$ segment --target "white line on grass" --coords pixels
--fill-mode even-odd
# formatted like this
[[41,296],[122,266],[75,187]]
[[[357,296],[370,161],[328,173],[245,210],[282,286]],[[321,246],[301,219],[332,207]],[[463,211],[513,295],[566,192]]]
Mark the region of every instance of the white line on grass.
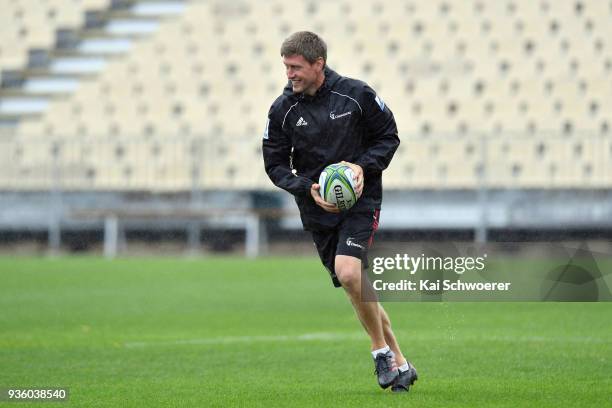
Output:
[[308,333],[300,335],[247,336],[228,336],[208,338],[183,339],[160,341],[151,341],[127,342],[123,344],[127,348],[136,348],[162,346],[185,345],[216,345],[236,343],[271,342],[291,342],[314,341],[360,340],[366,340],[367,336],[363,333],[354,332],[356,333]]
[[[361,332],[345,333],[338,333],[320,332],[318,333],[307,333],[299,335],[242,336],[226,336],[207,338],[182,339],[155,341],[141,341],[124,343],[125,348],[136,348],[183,345],[217,345],[239,343],[274,342],[330,341],[347,340],[367,340],[366,334]],[[612,339],[606,338],[571,336],[557,336],[553,337],[539,336],[486,335],[482,336],[438,335],[413,335],[405,336],[412,341],[428,342],[433,341],[495,341],[519,343],[572,343],[595,344],[607,344],[612,343]]]

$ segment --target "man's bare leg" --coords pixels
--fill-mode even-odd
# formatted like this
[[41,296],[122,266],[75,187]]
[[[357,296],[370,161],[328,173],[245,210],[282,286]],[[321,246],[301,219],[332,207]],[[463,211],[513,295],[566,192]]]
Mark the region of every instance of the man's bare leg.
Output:
[[[383,332],[384,338],[386,343],[394,353],[397,365],[400,366],[404,365],[407,361],[403,355],[400,349],[399,345],[393,332],[391,328],[391,323],[389,318],[386,312],[383,307],[379,304],[380,309],[381,321],[383,328]],[[365,330],[369,333],[367,327],[358,315],[360,321]],[[352,299],[351,300],[356,311],[357,308]]]
[[382,305],[378,304],[380,309],[381,320],[383,328],[384,337],[387,344],[394,353],[396,362],[398,366],[402,366],[407,362],[401,351],[395,336],[392,330],[390,320],[387,314]]
[[336,275],[342,286],[349,297],[358,316],[371,340],[372,351],[386,347],[384,332],[382,322],[381,309],[377,302],[361,302],[361,260],[354,257],[342,255],[337,255],[335,261],[335,269]]

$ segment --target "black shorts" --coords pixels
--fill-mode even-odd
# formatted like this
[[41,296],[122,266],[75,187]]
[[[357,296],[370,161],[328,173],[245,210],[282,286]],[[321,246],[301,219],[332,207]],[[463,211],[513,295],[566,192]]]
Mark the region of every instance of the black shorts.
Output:
[[335,287],[341,287],[334,268],[336,255],[345,255],[357,258],[362,261],[362,266],[367,268],[368,264],[367,252],[373,241],[374,234],[378,228],[380,210],[377,209],[370,212],[350,213],[334,228],[322,230],[311,231],[320,259],[328,271]]

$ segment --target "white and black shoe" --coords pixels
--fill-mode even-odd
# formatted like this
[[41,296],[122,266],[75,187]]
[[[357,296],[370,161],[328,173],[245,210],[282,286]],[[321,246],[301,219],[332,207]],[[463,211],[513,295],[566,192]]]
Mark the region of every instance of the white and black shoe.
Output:
[[379,384],[384,390],[393,384],[399,376],[399,371],[395,362],[393,352],[389,351],[385,353],[379,353],[374,360],[375,362],[375,372]]
[[410,362],[408,362],[408,366],[409,366],[408,370],[404,371],[399,371],[399,374],[393,384],[392,389],[393,392],[408,392],[410,388],[418,378],[417,372]]

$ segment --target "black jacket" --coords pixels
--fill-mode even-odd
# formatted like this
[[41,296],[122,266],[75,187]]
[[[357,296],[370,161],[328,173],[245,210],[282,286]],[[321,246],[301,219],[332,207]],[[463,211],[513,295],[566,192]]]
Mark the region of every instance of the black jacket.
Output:
[[316,230],[336,226],[345,214],[328,213],[316,205],[310,194],[311,185],[318,181],[319,174],[327,165],[345,160],[359,165],[364,169],[364,189],[361,197],[349,212],[368,211],[380,207],[382,199],[382,172],[389,164],[399,144],[398,132],[392,112],[368,85],[361,81],[341,76],[329,68],[325,68],[325,81],[314,96],[293,93],[291,83],[287,84],[282,95],[277,98],[270,108],[263,140],[263,154],[266,172],[274,184],[294,195],[306,230]]

